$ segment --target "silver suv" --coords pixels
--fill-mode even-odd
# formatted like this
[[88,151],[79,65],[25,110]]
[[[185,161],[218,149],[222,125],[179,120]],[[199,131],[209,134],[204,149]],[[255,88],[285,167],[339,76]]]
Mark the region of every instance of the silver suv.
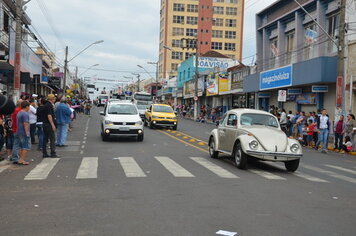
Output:
[[103,141],[107,141],[111,137],[116,136],[137,137],[137,141],[143,141],[144,137],[144,132],[143,123],[139,114],[137,107],[133,104],[125,102],[113,101],[107,104],[104,109],[100,114],[103,118],[101,124],[101,136]]

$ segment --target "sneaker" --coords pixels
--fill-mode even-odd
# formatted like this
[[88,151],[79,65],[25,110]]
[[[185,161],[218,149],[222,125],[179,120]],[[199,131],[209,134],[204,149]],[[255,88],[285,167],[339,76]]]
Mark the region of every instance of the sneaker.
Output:
[[49,157],[54,158],[59,158],[62,157],[56,154],[53,154]]
[[338,153],[343,154],[346,152],[342,150]]

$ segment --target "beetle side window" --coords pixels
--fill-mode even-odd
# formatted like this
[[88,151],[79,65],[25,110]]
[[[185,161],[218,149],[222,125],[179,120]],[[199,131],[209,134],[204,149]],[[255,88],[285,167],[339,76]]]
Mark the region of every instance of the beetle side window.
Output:
[[228,119],[227,122],[227,126],[231,126],[236,127],[237,125],[237,116],[234,114],[230,114]]
[[225,114],[222,119],[221,119],[219,123],[221,127],[222,126],[225,126],[227,122],[227,116],[228,118],[227,114]]

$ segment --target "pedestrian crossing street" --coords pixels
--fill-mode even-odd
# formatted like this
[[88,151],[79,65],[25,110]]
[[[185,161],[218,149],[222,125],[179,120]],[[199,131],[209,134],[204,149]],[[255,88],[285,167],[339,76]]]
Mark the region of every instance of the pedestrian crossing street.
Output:
[[[278,166],[271,166],[278,168],[270,170],[251,168],[246,171],[234,169],[228,170],[221,166],[216,162],[203,157],[190,157],[186,160],[193,162],[188,167],[184,167],[171,158],[166,156],[154,156],[151,160],[157,162],[162,169],[173,177],[178,178],[191,178],[200,177],[201,171],[197,171],[196,168],[191,167],[194,163],[200,167],[207,170],[213,176],[225,179],[234,179],[247,178],[246,173],[253,174],[267,180],[278,181],[287,181],[292,178],[299,178],[307,181],[321,183],[329,183],[338,180],[345,181],[352,184],[356,184],[356,167],[345,168],[340,166],[327,164],[316,166],[305,164],[301,164],[301,168],[297,171],[293,173],[283,172],[283,168]],[[46,180],[55,169],[68,160],[56,158],[47,158],[42,160],[39,164],[33,166],[24,178],[25,181]],[[140,166],[139,161],[133,157],[119,157],[112,160],[119,165],[114,165],[128,178],[145,178],[150,177],[151,171],[145,170]],[[102,160],[97,157],[83,157],[77,170],[76,169],[75,179],[99,179],[98,170],[101,171],[99,161]],[[0,173],[6,173],[6,166],[0,167]],[[196,169],[194,173],[191,169]]]

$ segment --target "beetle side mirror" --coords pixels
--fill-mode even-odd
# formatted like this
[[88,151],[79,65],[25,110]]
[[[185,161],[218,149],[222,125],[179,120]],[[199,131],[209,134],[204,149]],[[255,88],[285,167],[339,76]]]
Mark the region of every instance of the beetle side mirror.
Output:
[[105,112],[103,111],[102,110],[99,114],[102,116],[105,116]]

